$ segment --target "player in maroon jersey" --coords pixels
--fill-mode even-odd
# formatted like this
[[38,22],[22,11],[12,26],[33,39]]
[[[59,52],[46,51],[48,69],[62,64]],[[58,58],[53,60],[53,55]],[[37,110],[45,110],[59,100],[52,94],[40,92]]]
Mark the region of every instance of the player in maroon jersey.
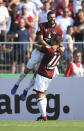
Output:
[[62,38],[62,31],[60,27],[59,28],[59,24],[58,26],[56,22],[55,23],[56,17],[56,16],[54,12],[52,11],[50,11],[47,16],[48,22],[47,22],[40,24],[39,38],[39,42],[43,45],[50,45],[50,41],[52,37],[52,36],[56,35],[61,36],[61,40]]
[[47,89],[49,85],[50,84],[54,73],[55,67],[57,64],[64,50],[64,47],[61,45],[60,44],[61,41],[60,36],[56,36],[58,35],[54,36],[51,40],[52,47],[48,46],[38,45],[39,44],[33,45],[41,51],[44,52],[44,55],[39,67],[38,72],[36,75],[35,82],[33,89],[35,92],[36,90],[37,96],[37,104],[43,120],[47,120],[46,111],[47,101],[46,97],[45,92]]
[[[44,46],[49,45],[50,45],[50,41],[53,35],[54,36],[60,36],[62,40],[62,31],[59,26],[55,23],[56,16],[54,12],[53,11],[49,11],[51,12],[48,12],[47,19],[48,17],[48,22],[46,23],[44,23],[40,25],[39,38],[39,43],[42,45],[46,45]],[[26,74],[27,74],[34,68],[35,64],[40,63],[44,55],[45,54],[41,52],[37,49],[34,49],[32,52],[31,57],[28,62],[26,67],[25,70],[20,73],[20,75],[11,91],[12,94],[14,95],[16,92],[18,88],[21,81],[25,78]],[[32,79],[29,85],[29,88],[33,82],[32,83]]]

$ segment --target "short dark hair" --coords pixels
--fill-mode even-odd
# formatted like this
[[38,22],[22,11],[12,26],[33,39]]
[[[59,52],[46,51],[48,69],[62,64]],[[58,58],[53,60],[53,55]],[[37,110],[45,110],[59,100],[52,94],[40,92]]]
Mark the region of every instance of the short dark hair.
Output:
[[71,26],[70,24],[67,28],[68,31],[70,28],[73,28],[72,24]]
[[62,40],[61,37],[62,36],[56,35],[52,37],[51,40],[55,41],[57,45],[61,45]]
[[73,56],[74,56],[78,53],[82,53],[77,49],[75,51],[74,49]]
[[47,16],[48,18],[51,14],[55,14],[55,12],[51,10],[51,11],[48,12]]

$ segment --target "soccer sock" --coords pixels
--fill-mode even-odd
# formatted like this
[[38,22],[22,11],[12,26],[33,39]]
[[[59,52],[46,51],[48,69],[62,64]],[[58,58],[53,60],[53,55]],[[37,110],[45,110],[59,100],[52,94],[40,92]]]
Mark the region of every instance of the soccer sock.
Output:
[[47,101],[46,97],[42,98],[39,98],[37,99],[37,103],[39,110],[41,114],[45,121],[46,119],[47,121],[46,111]]
[[31,87],[32,89],[32,85],[33,86],[35,82],[35,78],[33,77],[30,81],[26,89],[27,92]]
[[20,75],[17,80],[16,82],[16,86],[17,84],[19,87],[20,82],[25,78],[26,74],[25,75],[23,70],[20,74]]

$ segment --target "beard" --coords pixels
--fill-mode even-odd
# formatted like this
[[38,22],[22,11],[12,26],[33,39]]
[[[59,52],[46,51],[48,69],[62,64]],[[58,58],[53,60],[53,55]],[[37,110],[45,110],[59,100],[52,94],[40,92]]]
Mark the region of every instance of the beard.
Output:
[[51,24],[51,26],[55,25],[55,20],[49,20],[48,22],[50,26]]

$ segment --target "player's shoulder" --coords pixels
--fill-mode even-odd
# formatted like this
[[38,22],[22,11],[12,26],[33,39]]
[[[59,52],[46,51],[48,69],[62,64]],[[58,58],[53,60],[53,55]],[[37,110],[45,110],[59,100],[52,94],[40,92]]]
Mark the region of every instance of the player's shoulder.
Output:
[[56,26],[54,26],[60,30],[62,30],[58,24],[56,22]]
[[48,52],[52,50],[51,46],[47,45],[48,46],[42,46],[43,50],[49,51]]
[[43,22],[45,23],[40,23],[40,26],[44,26],[44,27],[48,25],[48,22]]

